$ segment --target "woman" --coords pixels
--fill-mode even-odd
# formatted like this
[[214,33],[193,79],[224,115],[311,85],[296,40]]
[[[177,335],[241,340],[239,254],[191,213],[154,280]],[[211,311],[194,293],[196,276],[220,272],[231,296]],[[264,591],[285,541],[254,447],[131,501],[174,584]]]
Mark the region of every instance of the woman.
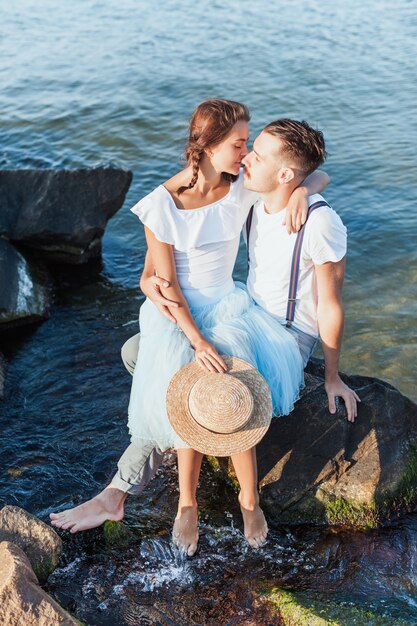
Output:
[[[163,289],[163,295],[181,305],[169,311],[178,323],[174,325],[161,314],[150,300],[146,300],[140,311],[141,341],[132,386],[129,408],[129,430],[133,442],[154,441],[160,448],[177,448],[180,493],[178,509],[173,531],[173,542],[191,555],[196,552],[198,538],[196,490],[203,455],[191,449],[174,432],[166,415],[165,398],[169,382],[177,370],[194,359],[203,367],[211,371],[225,372],[226,366],[220,354],[237,356],[249,362],[259,370],[270,386],[273,404],[273,415],[289,414],[303,384],[303,365],[295,339],[259,307],[254,306],[244,286],[233,282],[232,273],[238,249],[240,233],[251,206],[258,196],[244,189],[240,165],[247,151],[249,112],[243,104],[225,100],[207,100],[198,105],[192,116],[186,153],[188,166],[149,194],[132,208],[144,224],[149,256],[157,274],[168,280],[170,287]],[[259,505],[255,448],[231,457],[240,486],[239,500],[244,521],[245,535],[250,545],[256,548],[265,542],[268,527]]]

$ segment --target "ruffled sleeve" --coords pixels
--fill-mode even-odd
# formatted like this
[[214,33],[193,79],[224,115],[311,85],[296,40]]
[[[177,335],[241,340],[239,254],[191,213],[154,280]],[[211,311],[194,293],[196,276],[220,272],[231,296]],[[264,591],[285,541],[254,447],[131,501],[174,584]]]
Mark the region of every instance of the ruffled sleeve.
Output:
[[130,209],[141,221],[144,225],[148,227],[159,241],[170,244],[175,246],[175,235],[176,229],[171,214],[171,208],[167,197],[165,196],[160,187],[153,191],[138,202]]
[[173,245],[176,249],[184,252],[191,249],[195,249],[208,244],[231,240],[239,236],[250,206],[247,199],[243,202],[242,194],[243,182],[241,174],[238,180],[232,184],[229,193],[219,201],[204,207],[188,210],[182,210],[177,208],[168,190],[162,184],[141,200],[130,209],[154,234],[159,241]]

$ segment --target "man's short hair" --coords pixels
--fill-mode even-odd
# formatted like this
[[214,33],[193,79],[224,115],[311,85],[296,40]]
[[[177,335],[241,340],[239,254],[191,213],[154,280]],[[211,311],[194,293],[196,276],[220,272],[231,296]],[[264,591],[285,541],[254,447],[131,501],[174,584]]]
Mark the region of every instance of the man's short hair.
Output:
[[313,128],[305,121],[299,121],[283,118],[270,123],[262,130],[279,138],[282,143],[282,151],[285,157],[287,157],[295,168],[299,169],[307,176],[323,164],[327,156],[325,145],[324,137],[322,132]]

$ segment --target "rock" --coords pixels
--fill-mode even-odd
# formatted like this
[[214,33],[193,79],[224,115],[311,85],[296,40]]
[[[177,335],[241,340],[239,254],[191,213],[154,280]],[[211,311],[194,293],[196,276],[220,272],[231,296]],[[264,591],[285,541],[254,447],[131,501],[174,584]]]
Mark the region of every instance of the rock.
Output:
[[8,328],[39,321],[48,317],[49,313],[49,298],[48,277],[43,269],[35,265],[9,242],[0,238],[0,285],[7,285],[7,289],[0,290],[0,323],[2,330]]
[[279,523],[342,525],[357,527],[376,527],[388,522],[401,513],[414,510],[417,502],[417,406],[392,386],[380,380],[361,376],[342,376],[346,383],[357,392],[362,401],[358,406],[358,416],[354,423],[347,422],[343,400],[335,416],[329,413],[324,385],[324,369],[321,361],[313,360],[309,365],[306,376],[306,388],[291,415],[273,420],[269,431],[257,447],[257,455],[262,504],[271,519]]
[[0,510],[0,541],[7,541],[12,542],[18,546],[24,551],[28,558],[38,579],[42,582],[46,580],[49,575],[57,566],[62,549],[62,541],[56,532],[49,526],[34,516],[19,507],[7,505]]
[[9,626],[75,626],[81,624],[66,612],[44,591],[40,587],[27,557],[19,547],[10,542],[1,542],[0,547],[0,623]]
[[91,258],[98,257],[101,252],[101,241],[107,221],[113,216],[122,205],[132,178],[131,171],[110,167],[99,167],[91,169],[59,170],[0,170],[0,235],[13,241],[18,241],[41,252],[49,258],[70,263],[82,263]]
[[279,617],[283,619],[284,624],[290,626],[294,625],[301,626],[343,626],[347,625],[370,626],[409,626],[409,623],[401,619],[397,619],[391,616],[382,616],[371,611],[349,603],[330,600],[328,596],[324,597],[317,594],[291,592],[276,588],[263,595],[262,600],[277,610]]
[[4,396],[4,392],[5,372],[5,363],[3,355],[0,354],[0,400],[2,400]]
[[106,545],[110,548],[120,549],[122,550],[137,542],[137,538],[130,528],[125,524],[123,522],[111,520],[106,520],[103,525],[103,532]]

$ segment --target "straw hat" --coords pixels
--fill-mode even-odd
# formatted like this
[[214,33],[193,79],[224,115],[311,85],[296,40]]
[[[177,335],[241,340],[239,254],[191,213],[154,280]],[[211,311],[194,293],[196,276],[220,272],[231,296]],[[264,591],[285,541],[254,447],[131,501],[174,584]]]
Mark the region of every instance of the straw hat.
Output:
[[166,399],[167,413],[172,426],[181,439],[194,449],[203,453],[216,456],[227,456],[250,449],[260,441],[268,429],[272,415],[272,402],[269,386],[260,373],[250,364],[240,358],[222,356],[229,370],[225,373],[208,372],[194,362],[182,367],[173,377],[169,385]]

